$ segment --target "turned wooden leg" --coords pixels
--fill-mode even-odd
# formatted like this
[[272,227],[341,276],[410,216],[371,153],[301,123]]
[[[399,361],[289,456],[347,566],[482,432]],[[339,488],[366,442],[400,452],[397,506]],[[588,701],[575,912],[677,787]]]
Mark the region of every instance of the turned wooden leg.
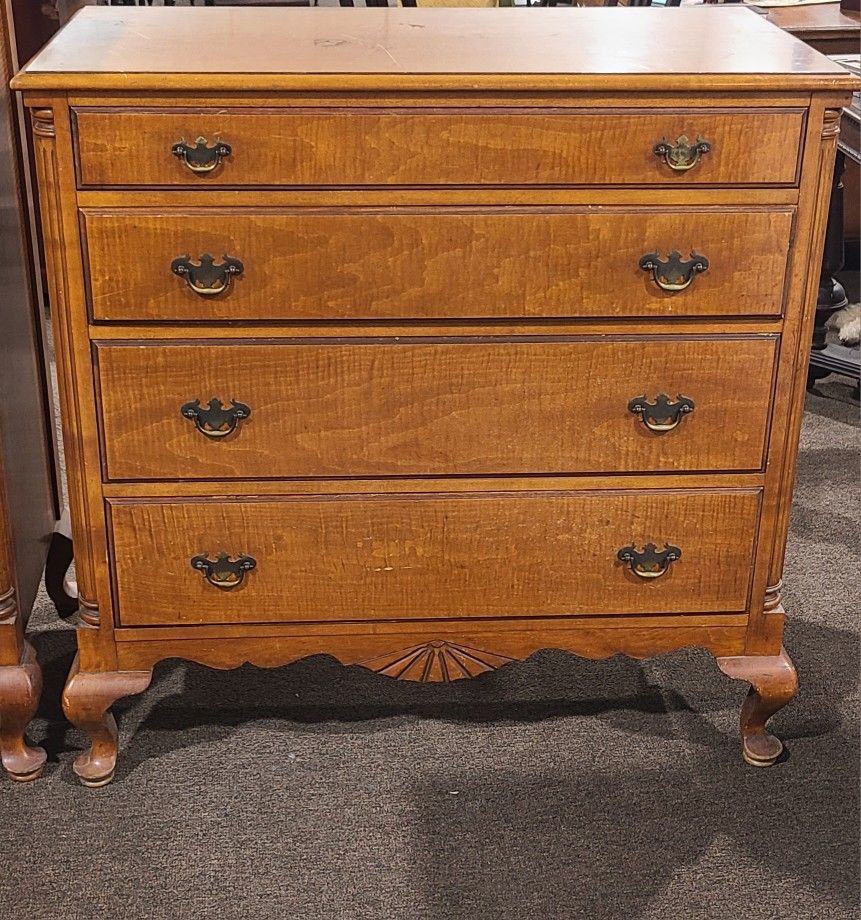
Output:
[[11,779],[22,782],[34,780],[41,775],[46,759],[45,750],[27,745],[24,733],[37,708],[42,688],[42,675],[32,646],[25,642],[21,663],[15,666],[0,666],[0,759],[3,767]]
[[63,710],[70,722],[87,734],[91,742],[91,748],[76,759],[73,766],[75,772],[85,786],[95,788],[107,785],[113,778],[117,759],[118,735],[116,722],[109,710],[114,702],[123,697],[140,693],[148,688],[152,675],[150,671],[81,672],[76,657],[63,692]]
[[797,675],[794,665],[785,649],[781,648],[780,654],[776,656],[742,656],[717,658],[718,666],[729,677],[750,682],[751,688],[741,710],[741,729],[743,757],[748,764],[758,767],[765,767],[773,765],[783,751],[783,744],[778,738],[766,731],[766,722],[793,698],[797,690]]

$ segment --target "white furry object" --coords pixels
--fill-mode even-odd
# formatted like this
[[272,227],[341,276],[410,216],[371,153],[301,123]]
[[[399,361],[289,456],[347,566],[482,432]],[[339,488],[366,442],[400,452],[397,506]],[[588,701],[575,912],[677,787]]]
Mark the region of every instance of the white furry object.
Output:
[[833,316],[833,325],[837,330],[840,341],[843,345],[850,346],[861,344],[861,302],[849,305]]

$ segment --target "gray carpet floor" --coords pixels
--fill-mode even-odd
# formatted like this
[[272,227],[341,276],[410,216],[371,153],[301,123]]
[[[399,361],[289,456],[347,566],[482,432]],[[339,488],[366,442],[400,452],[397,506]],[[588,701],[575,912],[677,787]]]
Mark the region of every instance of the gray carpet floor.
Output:
[[115,784],[98,792],[79,787],[69,767],[84,738],[62,721],[58,695],[73,654],[73,635],[41,598],[33,623],[35,645],[46,672],[44,702],[31,734],[50,751],[45,778],[25,787],[0,780],[0,920],[103,918],[302,918],[306,920],[558,920],[664,920],[786,920],[840,920],[858,917],[859,753],[858,710],[858,409],[845,385],[833,378],[808,398],[784,595],[791,616],[786,641],[801,674],[799,697],[774,720],[790,751],[787,761],[768,771],[747,768],[738,754],[737,717],[746,686],[721,676],[708,654],[690,649],[641,663],[619,657],[595,663],[550,650],[476,680],[436,687],[398,683],[320,656],[273,672],[247,668],[223,673],[179,661],[160,664],[149,692],[119,704],[121,758]]

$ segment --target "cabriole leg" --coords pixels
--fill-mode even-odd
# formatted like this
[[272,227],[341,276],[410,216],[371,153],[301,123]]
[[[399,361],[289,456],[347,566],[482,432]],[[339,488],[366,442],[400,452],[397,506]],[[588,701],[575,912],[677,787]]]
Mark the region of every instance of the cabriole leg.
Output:
[[20,665],[0,667],[0,758],[4,769],[11,779],[21,782],[32,781],[41,775],[46,759],[45,750],[27,745],[24,733],[28,724],[36,712],[42,689],[42,674],[32,647],[26,642]]
[[793,698],[797,690],[797,675],[794,665],[785,649],[781,648],[779,656],[742,656],[717,658],[718,666],[728,677],[746,681],[752,685],[742,708],[741,715],[742,752],[746,763],[758,767],[768,767],[775,763],[783,750],[782,742],[766,730],[766,722]]
[[76,657],[63,693],[63,708],[66,716],[72,724],[86,733],[92,743],[90,749],[79,756],[74,762],[73,769],[84,785],[95,788],[107,785],[113,778],[117,759],[118,735],[116,722],[109,710],[114,702],[123,697],[140,693],[148,688],[153,673],[148,671],[81,672]]

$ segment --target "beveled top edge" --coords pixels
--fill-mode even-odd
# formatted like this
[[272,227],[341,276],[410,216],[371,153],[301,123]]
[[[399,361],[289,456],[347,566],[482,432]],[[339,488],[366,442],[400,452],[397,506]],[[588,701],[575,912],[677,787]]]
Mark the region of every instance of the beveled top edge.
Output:
[[712,5],[663,9],[643,7],[533,9],[137,7],[84,7],[13,80],[12,87],[24,90],[221,90],[225,91],[455,89],[619,90],[852,89],[861,84],[841,67],[748,9]]
[[[850,94],[861,89],[861,82],[854,81],[851,75],[809,75],[793,78],[769,78],[759,74],[741,74],[737,76],[714,78],[705,89],[702,79],[679,79],[672,75],[656,74],[636,81],[616,74],[598,82],[588,75],[575,75],[554,79],[542,74],[525,74],[507,79],[497,74],[474,74],[466,82],[461,74],[420,75],[406,74],[398,82],[396,91],[459,92],[553,92],[564,91],[574,93],[601,92],[747,92],[830,91],[845,94],[847,102]],[[181,86],[166,87],[164,75],[156,73],[133,74],[126,80],[118,81],[109,74],[67,74],[21,75],[11,81],[11,88],[26,92],[90,92],[97,93],[140,92],[187,96],[192,92],[239,93],[246,92],[275,94],[283,92],[359,92],[394,91],[392,76],[381,74],[343,75],[337,74],[289,75],[234,74],[204,79],[205,75],[195,75],[196,79],[185,79]]]

